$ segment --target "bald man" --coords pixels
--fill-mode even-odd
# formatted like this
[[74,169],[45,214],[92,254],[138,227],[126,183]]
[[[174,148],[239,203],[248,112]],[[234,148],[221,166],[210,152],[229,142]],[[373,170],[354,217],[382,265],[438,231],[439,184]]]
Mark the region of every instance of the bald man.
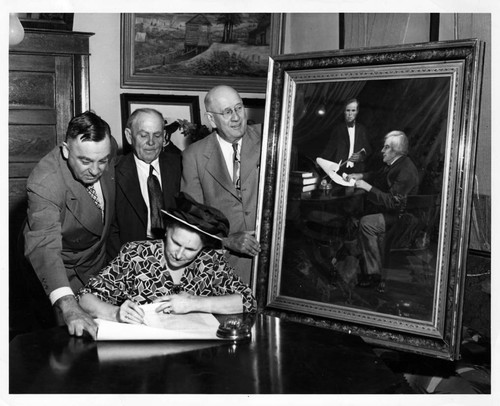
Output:
[[218,209],[230,220],[230,235],[222,242],[227,250],[229,263],[235,268],[236,272],[246,284],[250,284],[253,257],[260,251],[260,245],[255,235],[255,228],[261,146],[261,125],[248,125],[246,112],[241,98],[236,90],[228,86],[216,86],[207,93],[204,101],[208,119],[214,131],[207,137],[189,146],[183,153],[183,167],[181,183],[181,190],[200,202]]

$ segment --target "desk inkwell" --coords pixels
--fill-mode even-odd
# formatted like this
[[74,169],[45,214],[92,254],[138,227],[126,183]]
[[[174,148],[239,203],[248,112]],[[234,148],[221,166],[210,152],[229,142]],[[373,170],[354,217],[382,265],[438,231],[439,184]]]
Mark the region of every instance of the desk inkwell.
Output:
[[321,196],[328,196],[331,194],[333,187],[331,183],[326,179],[322,179],[319,185],[319,189],[321,192]]
[[216,333],[217,337],[233,341],[234,343],[239,342],[249,341],[251,338],[251,330],[250,326],[239,318],[228,318],[221,323]]

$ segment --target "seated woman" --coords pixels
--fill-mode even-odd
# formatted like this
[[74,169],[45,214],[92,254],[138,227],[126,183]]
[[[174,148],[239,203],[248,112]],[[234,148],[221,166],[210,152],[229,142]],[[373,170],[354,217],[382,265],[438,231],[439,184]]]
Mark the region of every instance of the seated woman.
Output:
[[181,193],[177,201],[177,208],[168,212],[165,240],[153,240],[133,242],[125,244],[116,258],[96,276],[91,278],[86,285],[78,293],[79,302],[82,308],[94,317],[126,323],[139,324],[143,322],[144,312],[138,304],[158,303],[157,312],[174,313],[205,312],[223,314],[230,314],[255,311],[256,303],[250,288],[240,280],[226,261],[223,254],[213,248],[221,245],[221,238],[227,237],[229,229],[229,222],[223,214],[214,208],[194,202],[189,196]]

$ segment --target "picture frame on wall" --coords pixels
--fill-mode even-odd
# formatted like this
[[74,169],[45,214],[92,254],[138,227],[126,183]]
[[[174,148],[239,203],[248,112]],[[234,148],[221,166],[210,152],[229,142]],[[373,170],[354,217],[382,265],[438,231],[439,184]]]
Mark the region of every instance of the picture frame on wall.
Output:
[[141,14],[125,13],[121,15],[121,88],[167,89],[174,90],[208,90],[216,85],[226,84],[241,92],[265,93],[269,56],[279,54],[281,44],[281,30],[283,15],[274,13],[145,13]]
[[265,106],[265,99],[261,98],[243,98],[242,100],[246,111],[248,124],[264,124]]
[[[124,133],[127,121],[131,113],[140,108],[151,108],[160,112],[166,121],[166,126],[173,123],[178,120],[185,120],[200,127],[201,123],[199,100],[198,96],[175,95],[142,94],[134,93],[121,93],[122,136],[123,154],[132,150],[126,139]],[[189,143],[189,137],[182,133],[182,129],[180,128],[170,135],[170,141],[178,148],[182,151],[186,148]]]
[[[263,136],[262,169],[258,211],[261,215],[258,232],[262,248],[256,266],[256,296],[260,309],[266,314],[362,336],[367,341],[387,347],[450,360],[460,358],[461,326],[470,223],[484,43],[478,40],[463,40],[287,55],[271,58],[265,125]],[[404,197],[404,203],[379,245],[382,255],[382,279],[385,283],[361,284],[366,248],[359,243],[359,225],[362,218],[379,210],[364,190],[345,184],[318,164],[317,157],[322,157],[336,123],[343,120],[345,101],[358,99],[359,111],[356,121],[367,127],[372,153],[366,163],[373,172],[383,171],[382,149],[385,135],[394,130],[404,131],[409,141],[408,155],[418,172],[418,192]]]

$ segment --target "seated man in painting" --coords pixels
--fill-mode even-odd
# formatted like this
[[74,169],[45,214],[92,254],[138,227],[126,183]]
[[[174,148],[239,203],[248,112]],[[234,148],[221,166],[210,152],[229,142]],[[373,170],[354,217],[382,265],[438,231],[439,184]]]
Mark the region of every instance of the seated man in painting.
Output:
[[419,181],[419,173],[414,163],[408,156],[408,139],[403,131],[391,131],[385,136],[384,145],[382,150],[384,166],[376,173],[355,173],[348,175],[349,179],[355,179],[355,187],[367,191],[367,201],[374,205],[376,213],[364,215],[359,221],[358,238],[365,266],[365,272],[360,279],[359,286],[368,287],[377,284],[382,292],[385,288],[385,284],[381,279],[381,275],[383,255],[383,240],[385,232],[397,219],[400,212],[404,210],[407,196],[418,193]]

